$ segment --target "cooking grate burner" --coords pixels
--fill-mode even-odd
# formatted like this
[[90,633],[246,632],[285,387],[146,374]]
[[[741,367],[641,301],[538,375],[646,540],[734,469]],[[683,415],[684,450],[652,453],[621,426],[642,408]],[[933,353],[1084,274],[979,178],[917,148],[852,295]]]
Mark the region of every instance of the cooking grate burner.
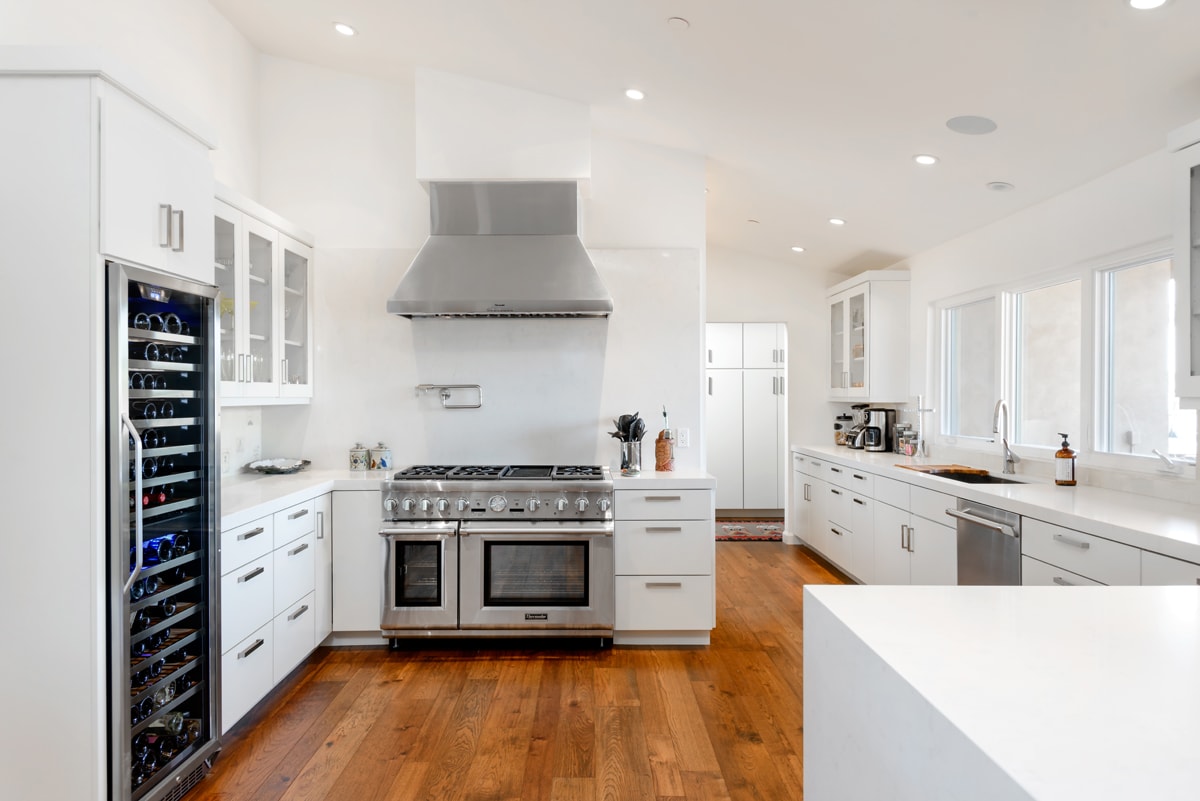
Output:
[[506,474],[506,466],[500,465],[469,465],[454,467],[449,473],[448,478],[455,479],[496,479]]
[[553,471],[552,478],[557,479],[572,479],[601,480],[604,478],[602,468],[598,466],[556,466]]
[[453,466],[416,465],[397,472],[393,477],[396,480],[429,479],[445,478],[451,471],[457,469]]

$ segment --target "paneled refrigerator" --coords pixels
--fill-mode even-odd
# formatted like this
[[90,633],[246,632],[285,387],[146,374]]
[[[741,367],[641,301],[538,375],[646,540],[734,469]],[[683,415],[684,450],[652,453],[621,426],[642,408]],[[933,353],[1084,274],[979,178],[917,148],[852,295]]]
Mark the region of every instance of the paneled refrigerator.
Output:
[[216,384],[216,289],[109,261],[107,271],[107,555],[109,730],[109,800],[114,801],[172,801],[181,797],[205,776],[218,749],[219,671],[217,553],[219,468]]

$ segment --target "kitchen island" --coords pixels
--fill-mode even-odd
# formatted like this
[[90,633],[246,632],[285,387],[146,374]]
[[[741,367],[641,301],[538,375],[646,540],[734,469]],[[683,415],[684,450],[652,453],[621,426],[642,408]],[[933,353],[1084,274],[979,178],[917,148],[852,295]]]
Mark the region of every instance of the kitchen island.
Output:
[[942,799],[1066,801],[1143,798],[1167,801],[1197,798],[1200,793],[1200,680],[1200,587],[1079,587],[1068,591],[1045,587],[908,587],[822,586],[804,590],[804,665],[805,797],[808,801],[883,798],[893,801]]

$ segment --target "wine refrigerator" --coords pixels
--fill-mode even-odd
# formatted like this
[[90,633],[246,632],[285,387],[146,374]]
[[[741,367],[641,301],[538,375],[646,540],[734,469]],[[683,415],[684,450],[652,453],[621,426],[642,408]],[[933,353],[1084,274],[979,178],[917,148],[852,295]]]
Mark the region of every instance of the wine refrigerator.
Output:
[[107,269],[107,471],[107,556],[109,727],[109,801],[175,801],[204,778],[217,753],[219,731],[219,647],[217,561],[219,487],[216,379],[216,289],[109,261]]

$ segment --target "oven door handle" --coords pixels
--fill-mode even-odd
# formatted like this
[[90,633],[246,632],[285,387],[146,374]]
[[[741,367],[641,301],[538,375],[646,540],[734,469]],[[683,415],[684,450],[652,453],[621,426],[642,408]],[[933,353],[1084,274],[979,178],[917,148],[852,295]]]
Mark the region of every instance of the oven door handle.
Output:
[[474,526],[465,522],[461,527],[461,537],[467,537],[471,534],[501,535],[505,536],[514,535],[534,537],[554,537],[562,539],[592,537],[612,537],[614,533],[614,527],[610,525],[587,526],[583,525],[577,527],[541,529],[535,526]]
[[442,540],[456,537],[456,527],[452,524],[445,526],[427,526],[419,528],[381,528],[379,532],[380,537],[389,538],[435,539]]

